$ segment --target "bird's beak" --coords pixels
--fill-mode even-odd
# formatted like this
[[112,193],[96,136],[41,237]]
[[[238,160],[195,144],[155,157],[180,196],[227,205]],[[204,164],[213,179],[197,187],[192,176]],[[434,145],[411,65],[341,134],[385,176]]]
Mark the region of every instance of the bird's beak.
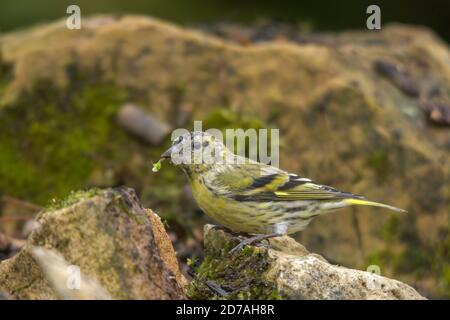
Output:
[[171,158],[172,148],[171,146],[170,148],[165,151],[165,152],[161,154],[161,158],[169,159]]

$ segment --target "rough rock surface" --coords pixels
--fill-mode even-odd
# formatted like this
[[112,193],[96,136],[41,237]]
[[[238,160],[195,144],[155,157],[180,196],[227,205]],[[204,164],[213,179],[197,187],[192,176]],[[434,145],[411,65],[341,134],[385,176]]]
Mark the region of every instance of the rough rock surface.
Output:
[[409,215],[394,215],[377,209],[359,208],[317,218],[300,236],[300,241],[313,251],[323,253],[328,260],[361,269],[373,264],[379,265],[383,273],[416,285],[419,290],[430,297],[450,297],[450,234],[449,230],[450,176],[450,135],[448,126],[437,126],[428,119],[443,120],[450,93],[450,52],[447,45],[428,29],[402,25],[384,26],[381,32],[346,32],[331,34],[303,34],[300,41],[276,41],[241,45],[191,29],[182,28],[152,18],[139,16],[103,16],[83,20],[83,27],[80,31],[66,30],[64,20],[0,36],[0,192],[41,205],[51,199],[88,186],[130,185],[139,191],[144,206],[159,209],[182,240],[205,221],[195,224],[194,208],[183,199],[181,174],[167,166],[157,176],[149,174],[148,159],[157,159],[165,146],[149,148],[122,131],[115,120],[119,109],[126,102],[137,104],[158,119],[174,127],[191,126],[193,120],[202,120],[205,127],[268,127],[281,128],[280,164],[282,168],[338,188],[407,209]]
[[[96,190],[72,194],[67,200],[41,212],[38,217],[38,228],[32,232],[25,247],[15,256],[0,263],[0,288],[18,299],[44,299],[67,298],[67,293],[61,296],[64,274],[60,269],[66,264],[78,266],[82,274],[86,276],[86,281],[99,292],[98,298],[129,299],[185,299],[182,279],[170,241],[167,236],[162,235],[164,228],[161,222],[152,211],[143,209],[132,189],[124,188],[102,190]],[[48,264],[53,260],[55,264]],[[45,277],[42,270],[48,275]],[[36,262],[36,257],[41,265]]]
[[58,298],[66,300],[111,300],[110,294],[99,284],[97,280],[84,274],[79,268],[67,262],[57,251],[50,249],[45,249],[42,247],[33,247],[30,251],[33,257],[38,263],[46,279],[50,284],[55,293]]
[[330,264],[321,256],[309,253],[303,246],[288,236],[270,240],[270,246],[248,246],[241,251],[230,255],[227,251],[238,243],[232,235],[221,229],[217,229],[210,225],[206,225],[204,238],[206,254],[205,259],[200,266],[195,267],[197,274],[188,291],[188,295],[193,298],[237,298],[260,299],[274,298],[289,299],[389,299],[401,300],[406,299],[425,299],[418,292],[411,287],[401,282],[368,272],[350,269]]

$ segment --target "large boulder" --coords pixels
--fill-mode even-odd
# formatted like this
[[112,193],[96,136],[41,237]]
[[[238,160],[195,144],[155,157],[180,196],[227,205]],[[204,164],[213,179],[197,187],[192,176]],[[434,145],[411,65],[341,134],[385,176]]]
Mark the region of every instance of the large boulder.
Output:
[[201,232],[198,227],[204,223],[184,196],[180,173],[167,166],[157,175],[148,174],[150,158],[156,160],[166,145],[151,148],[119,128],[116,117],[121,105],[132,101],[156,119],[173,127],[191,126],[193,120],[203,120],[204,127],[269,127],[280,128],[281,145],[280,156],[281,167],[343,190],[361,194],[408,210],[409,215],[394,215],[370,208],[348,209],[316,219],[298,238],[310,249],[325,256],[328,260],[357,268],[375,264],[386,274],[416,285],[421,291],[432,297],[450,297],[449,248],[450,150],[448,125],[445,121],[450,98],[450,52],[447,45],[428,29],[402,25],[383,26],[382,31],[346,32],[334,34],[301,34],[294,40],[242,45],[191,29],[183,28],[148,17],[136,16],[84,18],[82,30],[67,30],[64,20],[0,36],[0,193],[44,205],[50,198],[65,196],[70,191],[92,186],[128,185],[136,188],[145,206],[163,212],[180,241],[187,242]]
[[189,285],[188,295],[194,299],[214,298],[247,299],[330,299],[334,300],[347,299],[387,299],[391,300],[416,299],[425,299],[418,292],[411,287],[401,282],[378,275],[374,273],[351,269],[331,264],[319,255],[310,253],[300,244],[290,237],[286,236],[269,240],[269,245],[253,246],[247,246],[241,251],[230,254],[229,250],[238,243],[236,237],[222,229],[218,229],[210,225],[206,225],[204,238],[206,254],[203,262],[198,266],[193,266],[196,272],[195,280]]
[[[40,213],[37,220],[38,226],[31,234],[24,248],[15,257],[0,262],[0,289],[17,299],[77,299],[82,298],[111,299],[184,299],[184,279],[180,272],[172,245],[158,216],[150,210],[143,209],[133,190],[125,188],[76,192],[63,202],[55,202],[53,206]],[[72,280],[81,283],[76,287],[69,287]],[[70,279],[75,273],[80,275],[81,279]]]

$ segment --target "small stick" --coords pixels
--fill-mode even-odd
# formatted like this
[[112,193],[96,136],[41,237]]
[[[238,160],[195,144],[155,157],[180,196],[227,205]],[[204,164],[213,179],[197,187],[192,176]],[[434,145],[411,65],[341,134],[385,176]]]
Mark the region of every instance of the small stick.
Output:
[[210,289],[216,293],[216,294],[220,296],[225,297],[229,296],[229,293],[225,291],[225,290],[221,288],[219,284],[212,280],[208,280],[207,279],[206,284],[208,287]]
[[28,216],[2,216],[4,217],[0,217],[0,221],[6,221],[4,222],[13,221],[19,221],[23,220],[24,221],[32,219],[32,217]]

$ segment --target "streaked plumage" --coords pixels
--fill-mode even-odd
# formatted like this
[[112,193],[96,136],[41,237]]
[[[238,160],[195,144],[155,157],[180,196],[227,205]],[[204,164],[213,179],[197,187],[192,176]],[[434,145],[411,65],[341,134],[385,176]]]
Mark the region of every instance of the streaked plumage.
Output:
[[211,163],[200,162],[196,164],[180,164],[181,168],[186,172],[193,190],[193,194],[201,209],[220,224],[234,231],[257,234],[290,234],[304,229],[314,217],[341,208],[353,205],[363,205],[376,206],[398,211],[404,210],[380,203],[369,201],[360,196],[340,191],[328,186],[317,184],[308,179],[287,172],[275,167],[260,163],[235,155],[224,146],[222,142],[210,135],[202,132],[193,132],[175,140],[172,147],[162,155],[166,157],[171,157],[172,161],[185,148],[192,149],[191,156],[198,149],[209,152],[208,148],[214,148],[216,155],[224,157],[227,161],[220,163],[215,162]]

